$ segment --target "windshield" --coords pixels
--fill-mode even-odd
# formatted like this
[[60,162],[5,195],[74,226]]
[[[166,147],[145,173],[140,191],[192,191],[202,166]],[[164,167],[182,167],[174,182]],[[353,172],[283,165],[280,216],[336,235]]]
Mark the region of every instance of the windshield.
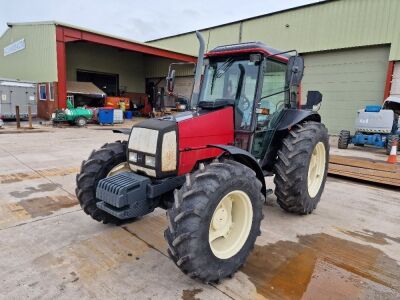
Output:
[[223,61],[217,61],[211,62],[206,68],[199,101],[209,103],[222,101],[235,104],[235,124],[236,129],[248,129],[251,125],[251,119],[254,100],[256,89],[259,65],[248,60],[234,60],[231,58]]

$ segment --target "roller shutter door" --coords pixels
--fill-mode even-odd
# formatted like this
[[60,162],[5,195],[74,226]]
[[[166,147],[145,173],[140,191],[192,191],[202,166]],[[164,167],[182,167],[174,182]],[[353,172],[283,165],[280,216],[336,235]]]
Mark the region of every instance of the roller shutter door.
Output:
[[354,130],[354,126],[357,110],[371,104],[381,104],[383,99],[389,53],[389,47],[380,47],[356,48],[327,52],[304,54],[305,62],[306,67],[302,84],[302,95],[303,103],[305,102],[307,91],[312,90],[319,90],[323,95],[323,100],[320,111],[323,121],[327,126],[330,134],[336,134],[342,129]]
[[392,81],[391,90],[390,94],[393,95],[400,97],[400,61],[395,62],[395,63],[393,75]]

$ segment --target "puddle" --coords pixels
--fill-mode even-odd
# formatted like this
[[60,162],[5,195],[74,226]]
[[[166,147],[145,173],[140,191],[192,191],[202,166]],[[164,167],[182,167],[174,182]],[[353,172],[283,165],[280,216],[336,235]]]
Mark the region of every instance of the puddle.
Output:
[[200,298],[198,298],[195,296],[203,291],[203,290],[199,288],[194,288],[196,289],[187,290],[183,290],[181,299],[184,300],[200,300]]
[[241,271],[245,273],[256,287],[258,293],[269,299],[320,299],[329,297],[329,299],[340,299],[377,298],[400,298],[400,267],[395,260],[391,259],[378,249],[338,238],[325,234],[315,234],[311,235],[299,236],[299,242],[283,241],[264,246],[256,246]]
[[29,196],[35,193],[46,192],[53,191],[57,189],[58,187],[58,185],[53,183],[48,183],[44,184],[40,184],[36,187],[26,187],[24,191],[16,191],[10,192],[10,195],[16,198],[24,198]]
[[68,208],[78,204],[77,198],[70,196],[48,196],[46,197],[41,197],[23,200],[18,203],[20,207],[21,207],[33,218],[41,216],[46,216],[50,215],[56,211],[64,208]]
[[43,177],[62,176],[78,173],[80,168],[76,167],[71,167],[69,168],[53,168],[49,169],[39,170],[36,172],[23,172],[8,174],[0,175],[0,183],[2,184],[18,182],[26,180],[38,179]]
[[347,235],[360,240],[367,242],[376,244],[383,245],[389,244],[388,241],[389,240],[400,244],[400,237],[393,237],[386,235],[386,234],[365,229],[362,231],[349,231],[344,229],[338,228],[337,229],[337,230]]

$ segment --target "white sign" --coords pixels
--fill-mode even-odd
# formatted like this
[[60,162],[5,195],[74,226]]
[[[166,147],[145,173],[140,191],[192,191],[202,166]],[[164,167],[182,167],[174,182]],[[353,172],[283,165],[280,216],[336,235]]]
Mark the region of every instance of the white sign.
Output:
[[4,56],[6,56],[22,50],[25,49],[25,39],[21,39],[9,45],[4,48]]
[[1,97],[2,101],[6,101],[7,99],[7,98],[6,94],[2,94]]
[[29,96],[29,100],[32,101],[36,100],[35,99],[35,96]]

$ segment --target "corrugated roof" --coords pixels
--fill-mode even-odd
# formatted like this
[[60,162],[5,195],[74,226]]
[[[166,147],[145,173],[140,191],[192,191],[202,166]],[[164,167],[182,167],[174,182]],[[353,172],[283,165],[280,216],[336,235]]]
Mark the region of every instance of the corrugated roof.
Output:
[[67,28],[71,28],[88,32],[116,39],[132,43],[138,44],[143,46],[152,48],[157,49],[164,50],[176,53],[187,55],[188,54],[178,52],[175,50],[163,47],[156,46],[135,40],[123,37],[102,32],[91,29],[70,24],[54,20],[53,21],[49,21],[27,22],[7,22],[7,26],[9,27],[18,26],[26,26],[47,25],[51,25],[67,27]]
[[91,82],[83,82],[71,81],[67,81],[67,93],[74,94],[91,95],[89,96],[105,97],[106,95],[104,92]]

